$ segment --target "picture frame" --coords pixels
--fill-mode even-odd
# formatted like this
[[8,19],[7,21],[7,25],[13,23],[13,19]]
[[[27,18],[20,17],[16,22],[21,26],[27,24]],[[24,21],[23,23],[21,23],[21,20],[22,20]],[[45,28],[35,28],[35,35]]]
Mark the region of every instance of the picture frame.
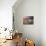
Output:
[[34,24],[34,16],[24,16],[23,19],[23,24],[25,25],[29,25],[30,23],[30,25]]

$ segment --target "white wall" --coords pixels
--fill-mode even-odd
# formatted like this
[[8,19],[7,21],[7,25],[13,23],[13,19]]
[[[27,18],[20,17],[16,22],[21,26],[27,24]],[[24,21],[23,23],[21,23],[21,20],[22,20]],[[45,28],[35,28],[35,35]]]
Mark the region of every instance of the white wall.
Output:
[[12,28],[12,7],[16,1],[17,0],[0,0],[0,27],[6,27],[10,29]]
[[41,8],[41,14],[42,12],[41,16],[42,14],[41,19],[41,34],[42,42],[42,46],[46,46],[46,0],[42,0],[41,5],[42,3]]
[[[34,40],[36,44],[36,46],[41,46],[41,0],[23,0],[23,2],[19,5],[16,7],[16,5],[14,5],[14,10],[13,8],[14,12],[13,10],[14,14],[14,15],[15,23],[14,21],[15,25],[15,29],[19,30],[18,31],[18,32],[22,32],[24,37],[30,39]],[[34,24],[32,25],[24,25],[23,22],[23,17],[26,16],[34,16]]]

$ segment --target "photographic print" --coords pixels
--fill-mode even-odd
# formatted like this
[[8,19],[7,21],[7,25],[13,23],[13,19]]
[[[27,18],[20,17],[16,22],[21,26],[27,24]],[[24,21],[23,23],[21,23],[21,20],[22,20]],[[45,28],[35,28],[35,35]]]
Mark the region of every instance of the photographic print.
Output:
[[23,18],[23,24],[34,24],[34,16],[26,16],[24,17]]

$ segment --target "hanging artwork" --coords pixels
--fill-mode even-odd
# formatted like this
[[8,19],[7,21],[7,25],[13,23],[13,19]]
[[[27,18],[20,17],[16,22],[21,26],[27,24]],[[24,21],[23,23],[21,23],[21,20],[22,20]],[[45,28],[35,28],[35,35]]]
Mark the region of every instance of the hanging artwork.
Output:
[[23,19],[23,24],[34,24],[34,16],[24,16]]

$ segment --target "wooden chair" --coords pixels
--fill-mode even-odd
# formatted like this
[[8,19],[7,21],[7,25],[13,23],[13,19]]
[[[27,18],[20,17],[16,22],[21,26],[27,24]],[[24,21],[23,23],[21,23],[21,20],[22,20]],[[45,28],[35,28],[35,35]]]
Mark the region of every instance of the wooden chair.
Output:
[[22,33],[16,33],[15,36],[16,41],[15,39],[16,42],[16,46],[21,46],[22,42]]

